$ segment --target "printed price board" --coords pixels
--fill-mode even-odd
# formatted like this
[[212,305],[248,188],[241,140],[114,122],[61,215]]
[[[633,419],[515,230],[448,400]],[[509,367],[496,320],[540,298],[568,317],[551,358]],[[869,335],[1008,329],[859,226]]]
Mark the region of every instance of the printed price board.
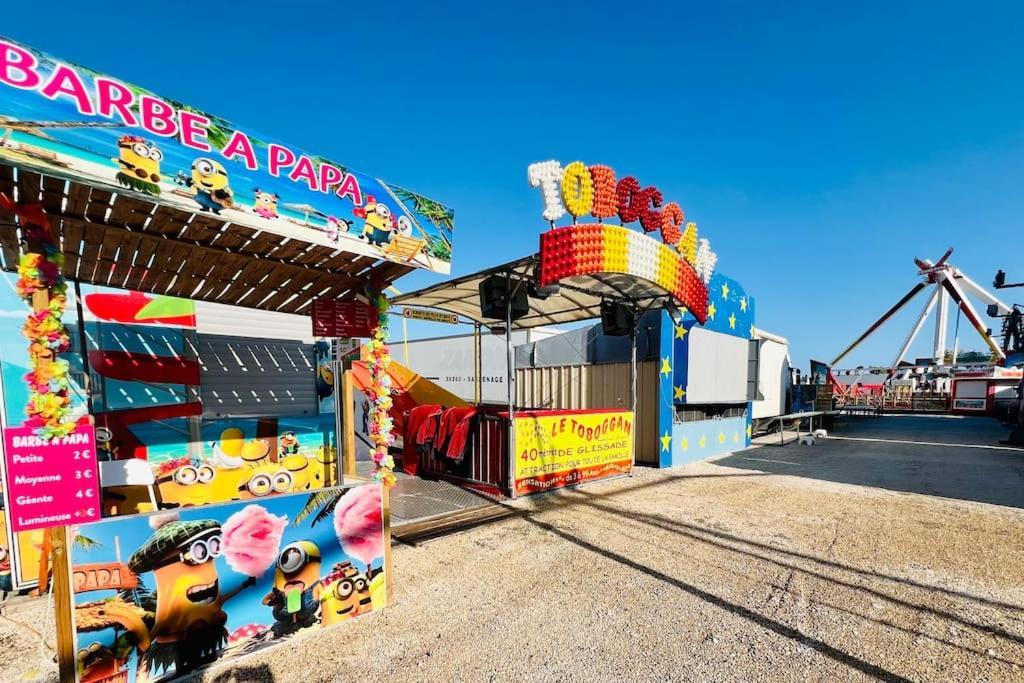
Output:
[[96,521],[101,520],[101,508],[95,449],[95,428],[90,425],[79,425],[66,436],[47,441],[37,437],[31,427],[13,427],[4,430],[4,441],[7,478],[5,491],[8,516],[15,532]]
[[372,336],[376,323],[376,311],[370,304],[355,299],[345,300],[315,299],[312,304],[312,315],[313,335],[318,337],[333,338],[343,337],[352,338],[367,338]]

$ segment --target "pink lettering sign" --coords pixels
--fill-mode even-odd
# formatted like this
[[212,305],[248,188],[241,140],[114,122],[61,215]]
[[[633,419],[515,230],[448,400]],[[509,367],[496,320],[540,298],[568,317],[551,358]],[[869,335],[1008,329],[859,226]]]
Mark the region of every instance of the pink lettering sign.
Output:
[[95,448],[95,428],[90,425],[79,425],[66,436],[47,441],[36,436],[30,427],[12,427],[3,431],[7,478],[6,484],[7,512],[14,532],[97,521],[101,518],[100,497]]

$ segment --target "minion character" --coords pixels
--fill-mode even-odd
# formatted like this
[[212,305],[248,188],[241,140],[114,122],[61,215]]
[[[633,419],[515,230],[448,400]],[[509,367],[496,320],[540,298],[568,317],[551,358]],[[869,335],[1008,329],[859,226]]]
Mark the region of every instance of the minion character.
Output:
[[318,448],[313,475],[313,479],[317,487],[322,486],[334,485],[337,480],[337,450],[333,446],[323,445]]
[[219,469],[208,463],[195,464],[189,463],[157,477],[155,481],[159,488],[162,504],[167,507],[187,507],[222,501],[232,500],[235,496],[240,472]]
[[118,141],[118,148],[119,156],[112,159],[119,169],[116,179],[119,184],[128,188],[155,196],[160,196],[160,163],[163,158],[163,154],[155,144],[141,137],[133,135],[122,135]]
[[280,198],[277,193],[264,192],[257,188],[254,191],[255,196],[254,213],[266,219],[273,219],[278,217],[277,207]]
[[380,247],[390,242],[392,234],[397,227],[397,223],[389,207],[382,203],[378,203],[375,197],[367,194],[365,206],[357,207],[353,210],[354,215],[365,220],[363,233],[360,237],[370,243]]
[[279,445],[279,455],[281,459],[289,455],[293,455],[299,453],[299,442],[295,431],[288,431],[281,434],[278,439]]
[[282,549],[277,560],[273,588],[263,599],[263,604],[271,607],[275,622],[273,629],[275,635],[281,636],[312,625],[316,623],[320,602],[321,585],[319,580],[321,564],[321,551],[313,541],[303,540],[291,544]]
[[257,465],[266,460],[270,452],[270,443],[263,439],[254,439],[245,443],[241,449],[239,455],[244,463],[253,466]]
[[365,575],[359,572],[350,561],[336,564],[333,572],[320,581],[321,591],[319,599],[321,610],[321,624],[325,627],[340,623],[359,615],[373,610],[368,580]]
[[210,158],[203,157],[195,160],[191,168],[191,176],[186,179],[185,184],[195,190],[194,199],[202,209],[219,215],[222,209],[231,207],[233,203],[233,192],[229,186],[229,180],[227,172],[222,164]]
[[325,363],[318,366],[316,377],[316,388],[319,400],[322,400],[333,395],[334,389],[334,373],[329,363]]
[[140,680],[159,680],[172,670],[175,678],[215,659],[227,642],[226,615],[222,608],[225,603],[244,589],[255,584],[255,579],[249,578],[231,591],[223,592],[214,559],[221,554],[221,524],[215,520],[179,521],[174,513],[152,516],[149,521],[155,532],[128,560],[128,567],[139,576],[151,571],[156,589],[146,597],[141,606],[154,614],[150,631],[151,645],[141,657],[139,664]]
[[248,470],[248,478],[240,481],[237,486],[237,498],[241,500],[260,498],[276,493],[286,493],[293,490],[294,482],[292,474],[279,463],[265,463]]
[[311,489],[310,474],[311,469],[309,460],[306,456],[296,453],[282,458],[280,464],[291,474],[293,481],[291,490],[294,492]]
[[219,441],[212,444],[213,455],[212,460],[218,465],[224,468],[234,468],[242,466],[245,462],[241,455],[245,442],[242,430],[234,427],[229,427],[221,432]]

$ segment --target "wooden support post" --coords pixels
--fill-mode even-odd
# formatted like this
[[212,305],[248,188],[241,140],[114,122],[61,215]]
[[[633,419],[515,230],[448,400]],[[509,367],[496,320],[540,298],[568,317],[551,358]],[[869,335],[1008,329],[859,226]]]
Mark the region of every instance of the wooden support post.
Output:
[[[350,363],[346,361],[342,376],[342,389],[340,398],[342,419],[343,472],[345,477],[354,477],[356,473],[355,419],[354,418],[354,382]],[[336,404],[336,410],[340,408]]]
[[62,683],[74,683],[76,679],[74,648],[73,606],[71,589],[70,548],[68,526],[53,527],[53,587],[59,678]]

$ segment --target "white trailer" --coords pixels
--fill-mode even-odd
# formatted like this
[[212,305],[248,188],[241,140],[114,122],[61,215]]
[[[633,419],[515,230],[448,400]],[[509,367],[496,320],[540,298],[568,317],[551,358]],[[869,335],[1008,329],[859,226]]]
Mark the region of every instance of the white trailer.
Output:
[[754,420],[776,417],[787,413],[787,400],[791,383],[790,360],[788,352],[788,342],[785,338],[754,328],[754,334],[759,343],[758,364],[758,391],[761,398],[753,401],[752,416]]
[[[474,369],[477,351],[474,334],[457,335],[400,342],[392,342],[392,357],[426,379],[435,383],[459,397],[470,402],[475,400]],[[508,367],[506,344],[504,334],[493,334],[483,328],[479,336],[481,402],[504,404],[507,400],[506,380]],[[512,332],[513,347],[551,337],[561,333],[559,329],[541,327],[524,330],[516,330]]]

